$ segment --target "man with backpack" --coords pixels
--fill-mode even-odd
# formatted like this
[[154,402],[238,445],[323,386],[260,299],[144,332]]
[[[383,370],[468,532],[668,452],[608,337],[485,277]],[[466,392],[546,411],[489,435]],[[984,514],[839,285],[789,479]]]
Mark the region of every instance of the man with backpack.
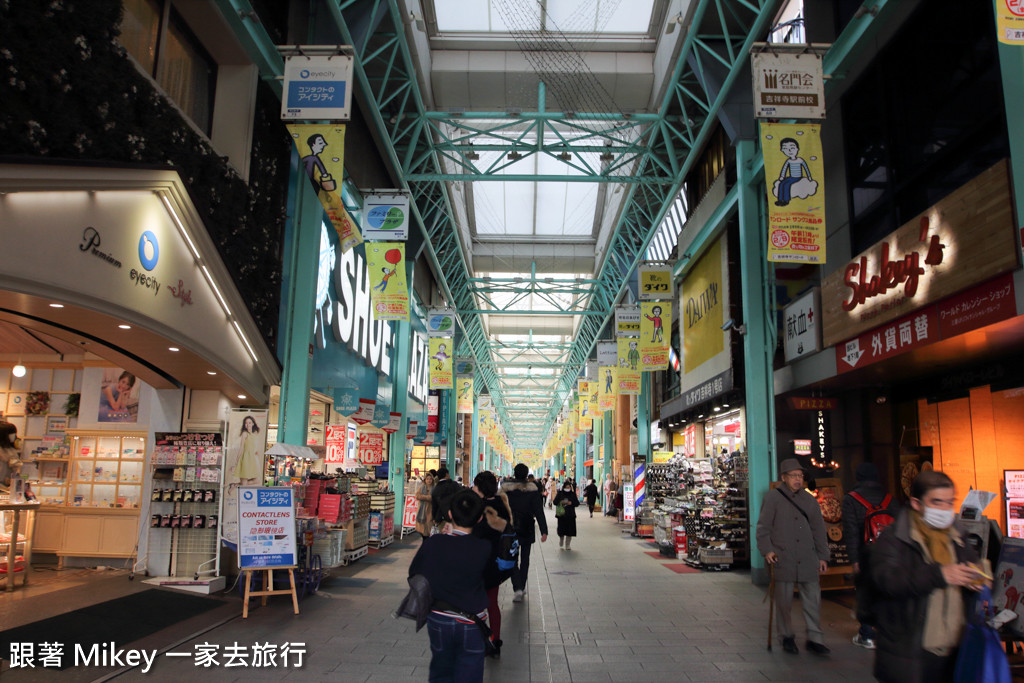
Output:
[[526,464],[518,463],[513,470],[513,481],[502,483],[501,490],[506,494],[513,516],[513,523],[519,543],[519,563],[512,575],[512,586],[514,591],[513,602],[522,602],[526,593],[531,549],[536,537],[535,524],[540,527],[542,543],[547,541],[548,529],[543,507],[543,501],[538,485],[527,480],[529,470]]
[[[842,503],[843,537],[847,547],[849,557],[853,559],[855,579],[859,587],[862,577],[867,549],[884,529],[895,521],[899,508],[893,497],[884,490],[879,480],[879,471],[873,463],[861,463],[855,471],[856,486],[844,496]],[[853,639],[853,644],[866,649],[875,649],[875,636],[873,626],[861,621],[859,632]],[[862,597],[863,591],[858,588],[858,599]],[[859,615],[864,610],[858,609]]]

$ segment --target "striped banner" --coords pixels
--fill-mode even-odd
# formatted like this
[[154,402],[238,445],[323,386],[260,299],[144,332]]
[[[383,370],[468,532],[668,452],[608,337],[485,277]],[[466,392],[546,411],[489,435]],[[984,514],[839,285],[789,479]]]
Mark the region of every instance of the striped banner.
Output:
[[634,505],[635,510],[639,511],[644,500],[645,496],[645,462],[639,462],[635,464],[634,489],[634,496],[635,500]]

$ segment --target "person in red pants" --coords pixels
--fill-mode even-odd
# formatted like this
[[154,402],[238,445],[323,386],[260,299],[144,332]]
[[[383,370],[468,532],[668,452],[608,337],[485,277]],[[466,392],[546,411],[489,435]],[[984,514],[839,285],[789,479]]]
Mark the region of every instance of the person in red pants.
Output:
[[472,489],[484,500],[484,516],[474,529],[473,534],[492,543],[491,557],[484,572],[484,583],[488,599],[488,622],[492,632],[495,649],[490,656],[499,659],[502,642],[500,638],[501,624],[501,613],[498,600],[500,586],[511,576],[511,570],[503,572],[499,568],[497,562],[499,541],[502,533],[511,521],[512,515],[507,496],[499,490],[496,476],[491,471],[484,471],[476,475]]

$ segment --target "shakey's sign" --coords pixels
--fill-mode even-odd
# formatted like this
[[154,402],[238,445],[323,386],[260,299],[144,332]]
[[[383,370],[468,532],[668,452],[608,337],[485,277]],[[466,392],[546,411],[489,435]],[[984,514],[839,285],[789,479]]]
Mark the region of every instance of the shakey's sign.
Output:
[[1015,240],[1008,167],[1004,159],[934,205],[824,279],[821,290],[823,341],[826,347],[845,341],[1015,268],[1018,262]]

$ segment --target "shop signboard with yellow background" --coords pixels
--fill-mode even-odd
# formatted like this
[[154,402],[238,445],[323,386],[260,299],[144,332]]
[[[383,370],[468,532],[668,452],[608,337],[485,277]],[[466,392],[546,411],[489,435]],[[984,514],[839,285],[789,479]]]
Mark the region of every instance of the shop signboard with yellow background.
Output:
[[457,397],[456,395],[457,412],[464,414],[472,414],[473,410],[474,392],[473,393],[474,383],[474,378],[471,376],[460,376],[456,378]]
[[639,340],[640,368],[641,372],[664,370],[668,368],[669,356],[669,342],[665,330],[671,330],[672,306],[671,301],[641,302],[641,327]]
[[407,320],[409,316],[409,297],[405,266],[405,243],[381,242],[379,243],[367,243],[366,254],[370,286],[370,293],[375,320]]
[[622,337],[617,340],[619,365],[618,372],[618,395],[640,395],[640,379],[641,375],[640,365],[639,338]]
[[819,124],[782,124],[761,122],[760,131],[769,207],[768,261],[825,264],[826,239],[824,169]]
[[999,42],[1010,45],[1024,46],[1024,3],[1020,0],[995,0],[997,35]]
[[578,400],[580,417],[579,426],[581,430],[587,430],[592,428],[592,423],[593,413],[595,409],[591,402],[591,393],[590,382],[581,380],[578,385],[579,389],[579,396]]
[[725,321],[724,312],[727,303],[723,298],[722,243],[720,239],[703,254],[684,280],[682,289],[680,326],[683,338],[683,372],[687,374],[724,349],[724,336],[721,328]]
[[429,389],[450,389],[454,388],[452,365],[452,339],[441,337],[430,337],[429,342]]
[[590,392],[589,396],[590,406],[590,412],[591,418],[601,418],[601,411],[599,407],[599,391],[600,389],[598,381],[590,381],[589,384]]
[[343,204],[341,193],[342,180],[344,176],[344,155],[345,125],[307,124],[286,124],[300,157],[303,168],[333,226],[338,234],[341,251],[345,252],[363,241],[359,230]]
[[674,293],[672,271],[673,265],[665,263],[647,263],[640,266],[638,270],[639,286],[639,297],[640,301],[666,299],[674,299]]
[[617,372],[618,368],[615,366],[603,366],[599,368],[599,378],[598,383],[599,389],[598,408],[601,413],[615,409],[617,390]]

